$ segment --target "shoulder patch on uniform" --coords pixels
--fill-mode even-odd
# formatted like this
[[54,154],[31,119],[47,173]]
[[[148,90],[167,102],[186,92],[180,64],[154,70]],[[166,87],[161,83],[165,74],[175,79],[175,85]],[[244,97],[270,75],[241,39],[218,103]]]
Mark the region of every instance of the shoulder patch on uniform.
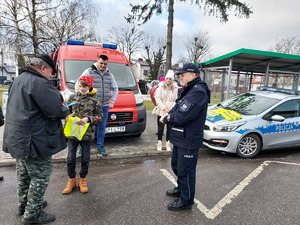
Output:
[[192,105],[193,104],[186,100],[183,100],[180,105],[180,111],[183,112],[187,112],[191,107]]

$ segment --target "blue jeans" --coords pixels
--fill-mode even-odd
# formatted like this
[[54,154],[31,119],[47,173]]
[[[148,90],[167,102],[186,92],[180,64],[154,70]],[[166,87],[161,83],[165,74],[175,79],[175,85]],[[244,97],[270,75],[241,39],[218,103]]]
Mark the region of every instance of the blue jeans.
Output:
[[68,140],[68,144],[69,150],[68,148],[67,164],[68,174],[70,178],[75,178],[76,174],[75,167],[76,169],[76,154],[78,145],[80,145],[82,149],[81,164],[80,176],[81,178],[85,178],[88,173],[88,171],[90,160],[90,141],[81,141],[70,139]]
[[97,142],[97,147],[100,148],[98,147],[103,147],[104,145],[105,131],[106,125],[108,114],[109,106],[102,106],[103,116],[103,120],[99,123],[98,123]]
[[181,194],[180,198],[184,205],[193,205],[194,203],[195,190],[196,178],[196,167],[198,158],[198,154],[199,150],[197,149],[186,149],[175,146],[173,148],[171,162],[171,166],[174,173],[177,177],[178,190]]

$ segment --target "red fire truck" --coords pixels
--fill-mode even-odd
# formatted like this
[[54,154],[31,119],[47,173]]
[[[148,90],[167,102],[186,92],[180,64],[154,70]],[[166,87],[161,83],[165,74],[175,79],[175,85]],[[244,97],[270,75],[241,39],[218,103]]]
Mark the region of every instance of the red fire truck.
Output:
[[113,75],[118,85],[119,89],[118,95],[113,108],[109,110],[106,128],[106,136],[118,136],[131,135],[140,136],[146,128],[146,111],[138,84],[132,70],[129,62],[124,53],[118,51],[116,45],[104,44],[68,40],[66,45],[62,45],[54,52],[50,54],[56,64],[57,74],[52,80],[52,82],[61,92],[65,101],[74,93],[75,83],[84,70],[92,66],[101,54],[107,55],[109,60],[108,68]]

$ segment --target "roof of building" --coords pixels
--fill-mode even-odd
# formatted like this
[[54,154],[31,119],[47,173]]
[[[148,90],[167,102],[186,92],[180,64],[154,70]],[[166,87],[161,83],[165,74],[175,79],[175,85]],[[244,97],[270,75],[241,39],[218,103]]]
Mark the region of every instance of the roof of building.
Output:
[[0,66],[1,70],[3,67],[4,69],[7,73],[14,74],[16,73],[16,67],[14,66],[5,65],[3,66],[4,67]]
[[299,72],[300,68],[300,55],[295,55],[287,54],[257,50],[247,49],[242,48],[238,50],[221,56],[210,60],[200,64],[201,66],[206,68],[209,67],[219,67],[228,66],[231,59],[233,59],[232,68],[233,71],[242,71],[258,73],[265,73],[267,66],[268,62],[270,62],[269,66],[270,70],[275,70],[295,72]]

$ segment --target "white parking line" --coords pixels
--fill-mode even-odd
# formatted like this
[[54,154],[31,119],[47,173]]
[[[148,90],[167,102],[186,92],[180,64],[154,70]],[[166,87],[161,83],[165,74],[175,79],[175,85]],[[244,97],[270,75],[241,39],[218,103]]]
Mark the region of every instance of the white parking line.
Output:
[[[259,166],[242,181],[232,190],[224,197],[211,209],[209,209],[197,199],[194,199],[195,203],[197,204],[197,208],[209,219],[213,219],[217,216],[222,212],[222,208],[231,203],[233,199],[237,197],[251,181],[257,177],[264,169],[267,166],[271,163],[276,163],[283,164],[300,166],[300,164],[298,163],[294,163],[278,161],[265,161]],[[164,169],[160,169],[161,172],[177,187],[177,183],[174,178],[168,171]]]

